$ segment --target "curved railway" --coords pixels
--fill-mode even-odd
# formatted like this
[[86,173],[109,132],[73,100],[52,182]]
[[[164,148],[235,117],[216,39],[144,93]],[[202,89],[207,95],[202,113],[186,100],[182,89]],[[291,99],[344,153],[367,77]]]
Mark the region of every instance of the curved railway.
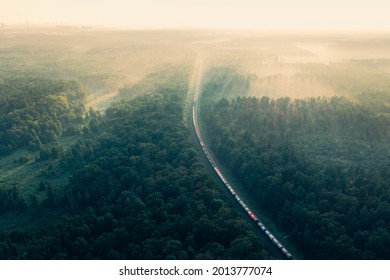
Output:
[[220,179],[224,185],[239,204],[256,225],[260,228],[271,241],[282,253],[288,259],[295,259],[291,252],[289,252],[285,246],[277,239],[265,225],[251,210],[246,204],[243,200],[236,192],[232,185],[228,182],[219,169],[214,161],[205,145],[199,129],[198,122],[198,107],[202,75],[203,71],[203,60],[199,59],[198,62],[198,76],[196,82],[196,86],[194,96],[194,100],[192,110],[193,123],[195,130],[197,138],[201,147],[209,162]]

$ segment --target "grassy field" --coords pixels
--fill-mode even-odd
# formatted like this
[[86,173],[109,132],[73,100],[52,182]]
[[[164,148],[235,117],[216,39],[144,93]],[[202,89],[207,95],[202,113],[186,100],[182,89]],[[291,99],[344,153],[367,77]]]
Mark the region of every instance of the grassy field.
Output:
[[[39,201],[43,200],[46,196],[46,193],[39,189],[39,183],[43,180],[48,181],[57,187],[61,187],[68,182],[67,181],[71,173],[58,167],[58,161],[45,161],[39,160],[39,152],[32,152],[28,150],[21,149],[7,156],[0,158],[0,168],[1,172],[0,177],[0,187],[15,187],[19,190],[23,197],[28,198],[32,195],[36,195]],[[65,149],[74,144],[75,144],[79,137],[73,136],[71,137],[62,137],[58,140],[58,144],[62,146]]]

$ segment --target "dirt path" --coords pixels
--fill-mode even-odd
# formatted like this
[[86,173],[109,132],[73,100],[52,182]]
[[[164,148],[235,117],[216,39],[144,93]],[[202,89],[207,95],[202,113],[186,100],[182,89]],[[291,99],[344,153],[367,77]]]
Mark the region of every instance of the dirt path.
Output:
[[110,92],[103,94],[91,94],[88,98],[87,105],[86,103],[86,108],[94,108],[92,109],[97,110],[101,111],[104,110],[108,107],[109,107],[111,103],[118,100],[118,93],[117,91],[115,92]]

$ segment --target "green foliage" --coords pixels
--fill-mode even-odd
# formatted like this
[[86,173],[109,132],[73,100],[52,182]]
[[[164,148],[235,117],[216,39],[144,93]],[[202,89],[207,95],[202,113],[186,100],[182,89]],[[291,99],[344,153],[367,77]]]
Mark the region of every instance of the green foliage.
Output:
[[0,116],[0,155],[8,154],[22,147],[26,147],[33,151],[41,150],[42,145],[55,140],[71,127],[79,125],[82,119],[84,113],[85,93],[80,84],[74,81],[50,80],[19,78],[21,79],[6,79],[0,83],[0,109],[2,113]]
[[88,131],[95,131],[88,136],[86,141],[80,141],[64,153],[62,161],[64,165],[79,166],[79,170],[74,173],[63,192],[43,179],[39,185],[39,189],[46,192],[47,199],[40,207],[43,212],[47,209],[67,209],[68,214],[63,216],[51,226],[32,230],[17,229],[0,233],[0,258],[35,259],[208,259],[261,259],[269,257],[246,222],[223,201],[220,193],[205,169],[189,141],[188,131],[182,122],[183,107],[186,90],[178,86],[176,92],[163,92],[136,98],[128,102],[121,102],[108,108],[104,117],[100,117],[89,111]]
[[0,214],[4,213],[11,210],[21,211],[25,210],[27,206],[25,201],[22,197],[19,190],[17,188],[13,187],[9,187],[7,188],[0,188]]
[[233,98],[237,96],[242,96],[246,95],[249,91],[250,85],[250,79],[244,76],[237,73],[235,69],[229,68],[212,68],[205,76],[204,86],[203,90],[206,92],[212,92],[214,97],[224,97],[228,99]]
[[[351,60],[353,61],[342,63],[331,63],[330,65],[318,64],[307,64],[303,66],[303,70],[318,78],[326,84],[331,86],[340,94],[345,95],[367,106],[374,107],[376,111],[380,111],[390,113],[389,105],[390,107],[390,79],[388,74],[380,67],[386,67],[386,60]],[[380,64],[382,61],[383,65]]]
[[389,220],[390,174],[390,121],[389,117],[363,105],[357,105],[341,97],[325,98],[311,98],[303,100],[292,100],[288,98],[272,99],[267,97],[257,98],[237,98],[230,101],[223,99],[214,102],[214,92],[210,91],[205,99],[201,114],[207,137],[207,142],[218,160],[224,163],[231,173],[252,196],[299,244],[307,258],[314,259],[390,259],[390,224]]
[[176,92],[184,90],[187,87],[188,71],[187,67],[185,65],[179,66],[168,65],[163,67],[158,67],[152,72],[147,75],[140,81],[133,85],[126,85],[119,89],[119,93],[120,97],[125,98],[134,98],[134,97],[146,94],[152,94],[164,92]]

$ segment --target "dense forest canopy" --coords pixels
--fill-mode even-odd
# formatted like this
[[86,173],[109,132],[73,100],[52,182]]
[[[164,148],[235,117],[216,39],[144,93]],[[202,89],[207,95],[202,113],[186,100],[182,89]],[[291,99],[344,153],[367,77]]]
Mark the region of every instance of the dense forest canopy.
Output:
[[390,59],[388,34],[304,34],[170,30],[141,30],[122,31],[69,28],[14,28],[1,26],[0,39],[0,259],[270,259],[278,257],[250,220],[217,179],[201,149],[193,130],[191,111],[196,85],[202,85],[199,123],[204,141],[224,175],[254,212],[295,256],[310,259],[390,259],[390,181],[390,119]]
[[0,82],[0,109],[2,113],[0,116],[0,156],[10,153],[22,147],[27,147],[34,151],[40,149],[42,145],[54,141],[60,136],[64,134],[73,134],[80,130],[80,124],[84,115],[86,94],[83,88],[78,82],[61,80],[48,80],[36,78],[32,79],[25,78],[23,79],[6,79]]
[[255,259],[272,258],[260,242],[257,235],[241,215],[228,204],[208,173],[189,139],[189,132],[183,122],[183,109],[187,91],[186,76],[184,71],[174,82],[175,87],[161,87],[156,93],[117,103],[106,110],[104,116],[92,111],[88,112],[82,139],[59,155],[62,168],[76,169],[64,188],[59,188],[46,181],[39,183],[39,189],[47,195],[41,202],[33,197],[25,199],[14,189],[3,191],[0,197],[5,202],[2,213],[12,210],[31,214],[34,218],[62,208],[62,213],[57,220],[46,226],[40,227],[33,224],[11,230],[0,230],[0,258],[5,259]]
[[219,76],[215,83],[212,78],[204,87],[204,99],[201,115],[211,150],[228,171],[234,175],[246,191],[251,194],[259,205],[278,221],[279,225],[292,235],[308,258],[323,259],[388,259],[390,255],[390,224],[389,220],[390,206],[389,172],[390,168],[390,119],[388,115],[375,111],[371,105],[357,104],[342,97],[297,99],[283,98],[273,99],[269,98],[239,97],[228,100],[224,98],[220,99]]

